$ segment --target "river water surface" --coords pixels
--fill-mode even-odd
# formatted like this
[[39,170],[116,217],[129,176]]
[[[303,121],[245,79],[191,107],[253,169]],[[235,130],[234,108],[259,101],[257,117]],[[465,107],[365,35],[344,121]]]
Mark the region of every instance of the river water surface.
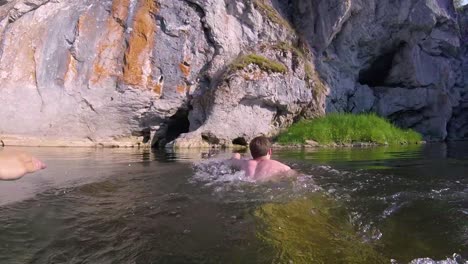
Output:
[[453,143],[410,147],[305,151],[277,151],[275,158],[288,164],[301,173],[299,178],[261,184],[248,181],[241,173],[232,171],[219,162],[230,153],[203,152],[185,153],[171,153],[132,149],[96,149],[28,148],[23,149],[45,160],[49,169],[14,182],[0,182],[0,264],[25,263],[248,263],[392,263],[423,262],[425,258],[463,263],[468,254],[468,143]]

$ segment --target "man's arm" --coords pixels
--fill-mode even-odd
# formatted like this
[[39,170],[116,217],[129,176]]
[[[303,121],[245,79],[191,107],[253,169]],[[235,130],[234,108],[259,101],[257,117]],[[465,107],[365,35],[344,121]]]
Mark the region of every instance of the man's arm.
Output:
[[20,152],[0,151],[0,180],[16,180],[22,177],[26,174],[35,172],[46,168],[46,165],[39,160],[32,156],[26,153]]
[[238,153],[234,153],[231,159],[227,160],[228,164],[235,169],[241,170],[245,161],[241,159],[241,155]]

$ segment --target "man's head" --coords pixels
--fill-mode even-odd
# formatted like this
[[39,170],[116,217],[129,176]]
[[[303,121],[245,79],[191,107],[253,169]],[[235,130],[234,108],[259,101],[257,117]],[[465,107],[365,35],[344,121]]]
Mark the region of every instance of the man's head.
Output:
[[254,159],[255,159],[269,155],[271,155],[271,142],[268,138],[263,136],[258,136],[260,137],[257,137],[252,140],[251,141],[249,145],[251,154]]

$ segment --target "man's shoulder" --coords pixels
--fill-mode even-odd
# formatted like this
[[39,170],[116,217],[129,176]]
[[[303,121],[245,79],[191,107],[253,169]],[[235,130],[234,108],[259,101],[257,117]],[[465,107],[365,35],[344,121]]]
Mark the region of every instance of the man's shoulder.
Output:
[[291,168],[285,164],[275,160],[269,160],[269,165],[271,166],[280,167],[286,170],[286,169],[288,170]]

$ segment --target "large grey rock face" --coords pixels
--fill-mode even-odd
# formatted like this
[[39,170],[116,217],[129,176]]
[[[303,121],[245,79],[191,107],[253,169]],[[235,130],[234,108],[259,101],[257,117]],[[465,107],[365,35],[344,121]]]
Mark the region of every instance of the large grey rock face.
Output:
[[459,105],[454,108],[452,118],[449,124],[449,139],[468,139],[468,6],[466,6],[459,10],[458,9],[459,17],[459,21],[461,36],[462,46],[461,50],[462,66],[462,71],[464,78],[464,84],[462,89],[459,89],[460,97],[461,99]]
[[[210,31],[201,8],[195,4],[181,1],[168,1],[157,6],[155,1],[13,1],[2,6],[2,56],[0,62],[1,93],[0,98],[3,103],[0,109],[1,122],[0,133],[56,139],[89,139],[89,144],[146,133],[151,125],[157,126],[176,113],[187,102],[187,93],[195,82],[200,71],[210,63],[216,51],[216,46],[210,38]],[[231,41],[230,45],[239,49],[238,41]]]
[[396,1],[355,0],[339,1],[305,0],[297,2],[295,7],[300,15],[295,20],[299,31],[303,32],[308,42],[317,52],[317,65],[322,75],[331,88],[331,93],[327,101],[327,111],[367,112],[372,111],[388,118],[401,126],[413,128],[423,133],[427,139],[442,140],[446,138],[448,129],[451,138],[466,138],[466,134],[458,132],[466,121],[459,117],[460,113],[467,112],[460,109],[466,89],[462,70],[461,47],[456,13],[450,0],[418,0]]
[[[98,143],[121,144],[135,144],[142,140],[134,136],[148,136],[150,125],[157,126],[176,113],[185,104],[190,80],[211,60],[212,52],[197,10],[185,3],[168,1],[162,8],[153,1],[36,1],[27,0],[8,3],[1,8],[2,42],[0,65],[0,98],[2,102],[0,132],[7,144],[14,139],[25,139],[26,143],[70,145],[94,145]],[[171,20],[163,18],[170,11]],[[172,34],[167,33],[171,26]],[[172,35],[181,34],[180,38]]]
[[229,146],[233,144],[245,145],[253,138],[261,134],[268,135],[274,135],[282,128],[290,126],[294,120],[300,117],[312,117],[324,114],[324,104],[326,91],[316,74],[310,63],[304,58],[296,57],[293,50],[272,50],[263,51],[265,56],[273,61],[277,61],[285,65],[288,72],[284,73],[274,73],[266,71],[257,65],[252,64],[239,71],[228,71],[222,81],[215,87],[192,101],[193,107],[190,117],[193,132],[183,136],[173,143],[176,147],[197,146],[203,146],[207,143],[214,145]]
[[[0,9],[1,50],[0,67],[0,99],[3,103],[0,109],[0,134],[5,144],[72,145],[133,145],[149,141],[151,135],[153,144],[162,145],[190,129],[207,134],[204,129],[229,143],[234,138],[245,137],[245,141],[259,133],[267,134],[287,125],[300,115],[304,116],[320,109],[318,100],[313,98],[314,81],[305,79],[304,67],[306,58],[299,62],[292,58],[292,51],[277,49],[268,55],[274,60],[281,54],[290,58],[282,59],[287,65],[287,74],[274,74],[255,69],[259,76],[256,80],[247,80],[242,77],[232,78],[230,85],[224,77],[232,61],[248,50],[256,53],[260,44],[291,46],[297,38],[294,31],[269,2],[253,1],[186,0],[182,1],[125,0],[91,1],[16,0],[3,3]],[[226,87],[237,94],[235,98],[218,98]],[[209,100],[216,103],[211,106],[202,106],[199,102]],[[234,129],[225,129],[225,124],[231,125]],[[187,112],[192,109],[189,121]],[[308,64],[309,73],[314,68]],[[243,106],[236,109],[235,104]]]
[[[244,144],[258,134],[272,135],[298,119],[322,115],[325,111],[376,112],[405,127],[415,128],[431,139],[458,139],[467,137],[466,48],[466,38],[460,39],[457,16],[450,0],[415,0],[393,1],[361,0],[177,0],[83,0],[0,0],[0,140],[7,144],[50,145],[136,145],[144,142],[162,146],[184,133],[173,145],[194,146]],[[232,67],[238,60],[253,55],[260,55],[265,61],[247,63],[241,67]],[[262,64],[272,64],[284,67],[280,72]],[[462,26],[467,20],[460,19]]]

